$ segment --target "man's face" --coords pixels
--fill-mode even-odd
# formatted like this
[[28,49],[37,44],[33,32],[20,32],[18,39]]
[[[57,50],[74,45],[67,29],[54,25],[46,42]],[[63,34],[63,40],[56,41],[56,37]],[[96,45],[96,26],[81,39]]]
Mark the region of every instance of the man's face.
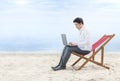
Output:
[[77,29],[81,29],[83,25],[82,23],[78,23],[76,22],[74,23]]

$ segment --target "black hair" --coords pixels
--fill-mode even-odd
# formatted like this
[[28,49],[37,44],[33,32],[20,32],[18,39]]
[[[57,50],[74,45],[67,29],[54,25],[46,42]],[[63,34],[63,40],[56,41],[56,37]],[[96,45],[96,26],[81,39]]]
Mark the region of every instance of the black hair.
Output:
[[84,24],[83,19],[79,17],[78,17],[74,19],[73,22],[74,24],[76,22],[80,24],[80,23]]

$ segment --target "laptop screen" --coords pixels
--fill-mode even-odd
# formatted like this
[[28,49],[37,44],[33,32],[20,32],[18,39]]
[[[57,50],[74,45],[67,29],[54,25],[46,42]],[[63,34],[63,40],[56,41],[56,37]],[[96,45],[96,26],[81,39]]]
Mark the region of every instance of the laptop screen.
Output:
[[67,41],[66,34],[61,34],[63,44],[66,45],[67,45]]

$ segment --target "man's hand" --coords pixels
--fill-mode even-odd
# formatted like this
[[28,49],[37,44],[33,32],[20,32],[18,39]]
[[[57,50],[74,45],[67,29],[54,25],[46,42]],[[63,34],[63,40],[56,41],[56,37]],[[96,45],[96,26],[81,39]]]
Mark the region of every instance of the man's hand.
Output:
[[77,46],[77,43],[73,42],[69,42],[69,45],[72,46]]

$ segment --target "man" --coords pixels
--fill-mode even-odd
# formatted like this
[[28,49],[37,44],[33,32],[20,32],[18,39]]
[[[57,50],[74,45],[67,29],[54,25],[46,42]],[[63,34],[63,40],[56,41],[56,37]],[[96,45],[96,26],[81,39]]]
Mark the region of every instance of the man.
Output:
[[79,42],[71,42],[67,45],[65,46],[62,54],[61,57],[59,64],[55,67],[52,67],[52,68],[54,71],[66,69],[66,64],[68,60],[69,59],[72,52],[75,52],[81,54],[89,54],[91,50],[90,37],[90,36],[87,30],[85,29],[83,19],[78,17],[74,19],[73,22],[78,30],[79,32]]

